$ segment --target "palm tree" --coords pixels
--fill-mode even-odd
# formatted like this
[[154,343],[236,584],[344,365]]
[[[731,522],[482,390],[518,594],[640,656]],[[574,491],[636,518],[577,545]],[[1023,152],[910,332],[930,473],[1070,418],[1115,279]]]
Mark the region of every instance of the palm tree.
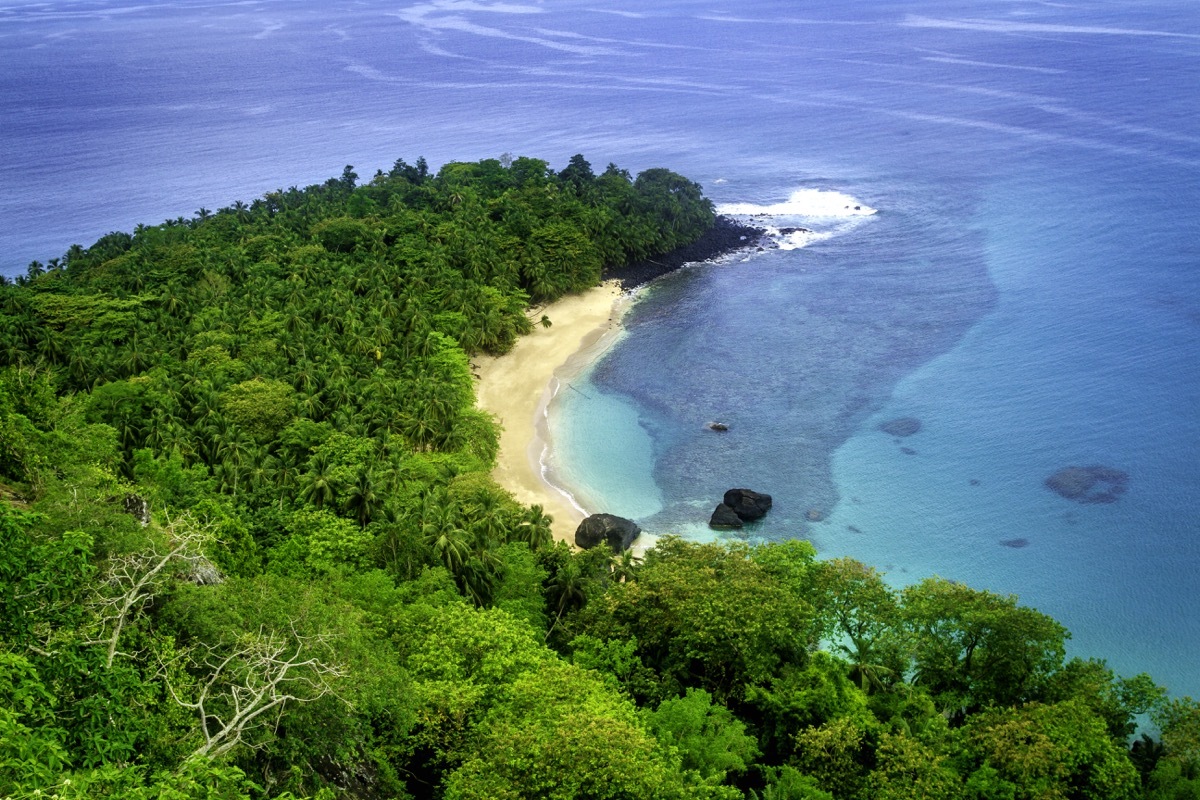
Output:
[[137,375],[145,371],[148,365],[147,353],[142,349],[138,334],[135,332],[131,340],[126,347],[125,352],[120,363],[124,376],[129,377]]
[[326,504],[333,504],[337,497],[337,484],[332,475],[333,468],[326,453],[320,452],[311,459],[308,472],[302,478],[302,498],[312,503],[318,508],[322,508]]
[[289,495],[289,490],[295,486],[299,472],[299,460],[297,455],[289,449],[282,449],[276,460],[276,468],[274,474],[274,483],[279,492],[279,510],[283,510],[285,497]]
[[65,360],[67,347],[62,334],[55,330],[47,328],[43,333],[37,347],[37,351],[40,357],[50,364],[58,364]]
[[495,585],[497,572],[490,564],[477,558],[471,558],[464,564],[459,576],[459,583],[461,591],[478,607],[485,607],[491,602]]
[[470,549],[467,538],[467,533],[462,527],[454,510],[447,506],[441,505],[433,508],[428,514],[422,528],[422,534],[426,544],[430,547],[438,561],[444,565],[451,574],[457,578],[460,574],[467,559],[470,555]]
[[257,448],[253,440],[247,435],[233,426],[229,426],[229,433],[218,442],[215,453],[226,476],[226,481],[231,488],[233,497],[237,497],[239,481],[243,473],[247,472]]
[[549,546],[553,540],[551,525],[553,521],[552,517],[545,514],[542,506],[534,504],[529,509],[525,517],[519,524],[514,534],[514,540],[526,543],[532,551],[536,551]]
[[553,631],[567,610],[584,606],[587,600],[586,591],[587,579],[577,559],[569,558],[561,564],[547,587],[553,604],[557,609],[556,617],[543,639],[548,640]]
[[355,482],[351,487],[346,497],[345,504],[346,511],[352,514],[359,523],[361,529],[365,529],[381,506],[382,500],[376,491],[375,482],[369,468],[364,465],[359,469]]
[[612,580],[619,582],[631,582],[635,580],[641,564],[642,559],[635,557],[631,550],[626,550],[618,555],[614,555],[610,563]]

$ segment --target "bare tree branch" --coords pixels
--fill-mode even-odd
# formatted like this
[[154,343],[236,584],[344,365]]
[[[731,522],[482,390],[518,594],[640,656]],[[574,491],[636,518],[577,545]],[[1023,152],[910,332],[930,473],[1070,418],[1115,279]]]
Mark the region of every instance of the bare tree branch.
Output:
[[324,662],[314,654],[314,650],[327,647],[327,636],[303,637],[292,630],[289,636],[263,630],[246,638],[241,645],[221,657],[216,647],[209,647],[195,665],[207,671],[207,676],[199,683],[193,700],[184,700],[167,681],[171,696],[181,706],[197,713],[204,742],[191,756],[220,756],[240,743],[247,743],[247,733],[266,726],[266,715],[274,711],[276,720],[289,701],[308,703],[334,692],[329,680],[343,677],[346,673],[341,667]]
[[93,602],[98,611],[101,636],[88,642],[107,645],[106,665],[111,667],[118,653],[117,649],[123,629],[135,613],[143,608],[153,596],[153,589],[165,569],[173,562],[188,564],[195,570],[212,568],[203,549],[215,539],[207,527],[200,527],[189,516],[168,521],[164,529],[167,536],[166,546],[151,542],[148,551],[128,554],[114,559],[110,562],[107,576],[101,585],[100,592]]

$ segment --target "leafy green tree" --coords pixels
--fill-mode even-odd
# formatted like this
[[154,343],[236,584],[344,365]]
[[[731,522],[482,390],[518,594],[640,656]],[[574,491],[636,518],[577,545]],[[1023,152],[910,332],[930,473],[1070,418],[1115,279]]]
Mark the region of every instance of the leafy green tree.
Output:
[[989,710],[973,716],[965,727],[967,748],[977,759],[978,765],[995,769],[997,777],[1012,785],[1016,800],[1038,798],[1079,798],[1115,800],[1136,797],[1140,788],[1139,777],[1124,748],[1110,737],[1103,721],[1080,702],[1072,700],[1051,705],[1032,703],[1021,708]]
[[770,570],[757,562],[750,548],[739,544],[693,544],[667,536],[647,555],[635,581],[611,585],[606,593],[587,606],[577,623],[577,631],[603,639],[637,639],[641,660],[660,675],[662,698],[683,693],[688,688],[703,688],[719,701],[743,699],[748,685],[765,684],[787,663],[803,665],[816,638],[812,608],[794,586],[774,579]]
[[927,800],[955,800],[963,795],[962,780],[946,758],[918,740],[905,736],[884,732],[875,753],[876,765],[866,780],[866,796],[878,800],[907,800],[911,798],[923,798]]
[[1149,777],[1150,797],[1193,797],[1200,788],[1200,703],[1189,697],[1181,697],[1163,703],[1152,713],[1152,719],[1162,732],[1161,746],[1162,750],[1154,768]]
[[454,800],[473,798],[543,798],[563,800],[585,797],[601,800],[648,800],[688,796],[704,797],[698,787],[685,794],[683,776],[655,738],[640,726],[633,707],[596,678],[572,665],[551,663],[539,670],[521,675],[504,691],[501,699],[479,725],[468,759],[447,778],[445,797]]
[[257,378],[232,385],[221,394],[221,406],[226,417],[260,443],[274,441],[286,425],[293,419],[295,403],[295,393],[291,386],[280,381]]
[[886,689],[904,677],[904,643],[901,637],[900,608],[896,595],[875,570],[852,559],[840,558],[820,563],[814,578],[820,593],[818,603],[821,613],[830,620],[832,649],[851,663],[854,677],[863,691]]
[[722,785],[732,776],[745,773],[759,753],[755,739],[746,733],[745,725],[723,706],[714,703],[710,694],[702,689],[688,689],[684,697],[664,700],[655,711],[647,715],[647,727],[665,745],[676,748],[681,753],[683,769],[697,773],[704,783],[714,786]]
[[764,681],[747,689],[744,704],[757,729],[763,751],[771,758],[780,758],[791,750],[794,737],[806,728],[818,726],[842,717],[861,718],[867,716],[867,698],[847,676],[846,665],[826,652],[812,653],[806,664],[786,663]]
[[1128,739],[1136,730],[1136,717],[1157,710],[1165,700],[1166,689],[1156,684],[1150,676],[1144,673],[1128,678],[1117,676],[1103,661],[1074,659],[1070,660],[1053,676],[1047,688],[1045,700],[1049,703],[1078,698],[1102,718],[1114,739]]
[[776,768],[766,768],[762,771],[765,777],[764,786],[761,792],[751,791],[749,795],[753,800],[833,800],[833,795],[819,788],[816,780],[787,765],[782,765]]
[[1062,665],[1067,631],[1059,623],[1035,610],[1018,606],[1015,596],[1000,596],[939,578],[929,578],[903,591],[903,616],[912,638],[916,684],[926,687],[942,708],[957,713],[991,704],[1010,705],[1037,698],[1052,673]]
[[837,718],[820,726],[807,728],[798,733],[795,740],[795,751],[790,763],[801,772],[814,778],[821,790],[826,791],[839,800],[870,796],[865,791],[870,771],[876,762],[876,753],[881,733],[878,724],[868,717],[846,717]]

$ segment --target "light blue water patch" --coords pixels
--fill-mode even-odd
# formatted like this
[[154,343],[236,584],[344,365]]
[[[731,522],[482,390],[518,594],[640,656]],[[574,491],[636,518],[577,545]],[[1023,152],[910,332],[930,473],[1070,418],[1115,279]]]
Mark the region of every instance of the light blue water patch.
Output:
[[[1121,673],[1147,671],[1178,690],[1193,691],[1195,642],[1200,640],[1200,620],[1193,608],[1200,591],[1200,543],[1197,539],[1200,432],[1199,326],[1172,299],[1192,297],[1196,281],[1182,272],[1187,257],[1161,249],[1147,256],[1144,229],[1136,239],[1126,235],[1133,219],[1152,227],[1162,222],[1145,213],[1153,199],[1114,173],[1107,181],[998,184],[980,213],[989,228],[988,264],[1002,295],[996,310],[972,330],[959,347],[899,382],[891,401],[835,454],[833,471],[844,501],[815,532],[816,543],[826,554],[848,554],[885,568],[898,586],[934,573],[1019,597],[1065,623],[1073,633],[1072,653],[1105,658]],[[1081,505],[1047,490],[1043,479],[1064,466],[1109,465],[1129,473],[1128,491],[1113,504]],[[900,415],[918,417],[921,432],[900,441],[877,430],[877,424]],[[1070,207],[1069,221],[1037,211],[1050,207]]]
[[546,478],[569,493],[577,505],[587,513],[609,513],[637,520],[652,516],[662,510],[663,500],[653,475],[654,460],[650,436],[643,430],[637,408],[625,398],[598,389],[585,375],[561,386],[548,411],[552,419],[570,419],[570,425],[551,424],[552,447],[545,461]]

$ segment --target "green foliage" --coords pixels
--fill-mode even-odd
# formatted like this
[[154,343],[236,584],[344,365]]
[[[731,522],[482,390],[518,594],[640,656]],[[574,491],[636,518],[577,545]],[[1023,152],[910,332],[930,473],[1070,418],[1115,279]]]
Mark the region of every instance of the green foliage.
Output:
[[1014,596],[1004,597],[938,578],[930,578],[903,591],[903,615],[912,637],[917,684],[925,686],[943,709],[958,712],[977,709],[990,704],[1010,705],[1039,697],[1051,673],[1062,664],[1067,631],[1059,623],[1035,610],[1018,606]]
[[327,573],[337,569],[360,570],[368,565],[372,536],[351,522],[327,510],[307,508],[293,512],[284,524],[288,539],[278,547],[272,557],[272,570],[298,576]]
[[756,740],[746,733],[744,724],[735,718],[729,710],[713,701],[709,693],[701,689],[689,689],[684,697],[664,700],[655,711],[647,715],[647,727],[665,745],[675,748],[681,753],[683,769],[697,773],[702,781],[711,785],[722,785],[730,775],[745,773],[758,754]]
[[1182,776],[1190,780],[1200,780],[1200,703],[1190,697],[1183,697],[1164,702],[1153,712],[1152,718],[1162,732],[1162,744],[1166,760],[1177,765]]
[[753,792],[750,796],[756,800],[833,800],[833,795],[821,789],[815,779],[787,765],[774,768],[769,768],[764,771],[766,777],[764,789],[760,792]]
[[499,580],[493,591],[492,600],[494,606],[527,623],[534,629],[540,631],[547,627],[546,602],[541,587],[547,576],[545,569],[541,567],[527,544],[516,542],[502,546],[496,553],[501,563]]
[[875,570],[852,559],[840,558],[821,563],[815,571],[814,580],[818,593],[818,605],[822,616],[827,620],[828,634],[833,650],[850,661],[853,675],[863,691],[875,691],[893,686],[903,678],[905,644],[901,635],[899,600]]
[[1052,678],[1045,697],[1051,702],[1077,698],[1104,720],[1111,735],[1116,739],[1125,740],[1136,731],[1135,717],[1148,713],[1159,708],[1165,699],[1166,690],[1144,673],[1128,678],[1118,677],[1103,661],[1071,659]]
[[1111,739],[1102,720],[1077,700],[1050,705],[1033,703],[1020,708],[991,710],[974,716],[965,727],[967,747],[980,765],[993,768],[1000,779],[1012,785],[1015,798],[1090,798],[1112,800],[1135,797],[1140,785],[1137,773],[1123,748]]
[[59,539],[39,541],[30,535],[30,529],[43,518],[35,514],[17,510],[0,501],[0,638],[10,646],[25,647],[44,642],[59,628],[74,628],[86,617],[82,608],[88,581],[95,571],[90,561],[92,539],[82,532],[68,532]]
[[813,653],[806,665],[785,664],[776,675],[770,676],[761,684],[748,687],[744,704],[753,711],[764,750],[774,756],[790,750],[790,737],[798,731],[844,717],[862,719],[867,717],[867,699],[847,676],[845,664],[824,652]]
[[239,426],[260,443],[270,442],[278,438],[280,432],[293,418],[295,393],[290,385],[276,380],[272,381],[256,378],[232,385],[220,395],[222,409],[229,421]]
[[787,663],[803,665],[816,638],[812,608],[792,583],[776,579],[772,566],[762,566],[745,545],[695,544],[667,537],[648,553],[636,581],[616,584],[584,610],[577,624],[578,631],[603,639],[637,639],[640,660],[659,675],[661,698],[682,694],[688,688],[703,688],[722,702],[744,698],[747,686],[767,683]]
[[921,742],[905,736],[885,732],[875,753],[876,765],[867,780],[866,796],[878,800],[906,800],[919,797],[928,800],[951,800],[961,797],[962,789],[959,776],[943,757]]
[[603,682],[574,666],[558,663],[524,674],[514,680],[480,726],[467,759],[448,777],[445,796],[448,800],[520,798],[623,800],[707,796],[698,790],[684,794],[683,776],[652,735],[640,726],[633,706],[613,693]]
[[840,717],[820,726],[802,729],[795,737],[795,752],[790,763],[802,772],[816,779],[818,786],[840,800],[869,796],[864,794],[870,771],[875,762],[875,755],[880,735],[879,726],[869,719]]

